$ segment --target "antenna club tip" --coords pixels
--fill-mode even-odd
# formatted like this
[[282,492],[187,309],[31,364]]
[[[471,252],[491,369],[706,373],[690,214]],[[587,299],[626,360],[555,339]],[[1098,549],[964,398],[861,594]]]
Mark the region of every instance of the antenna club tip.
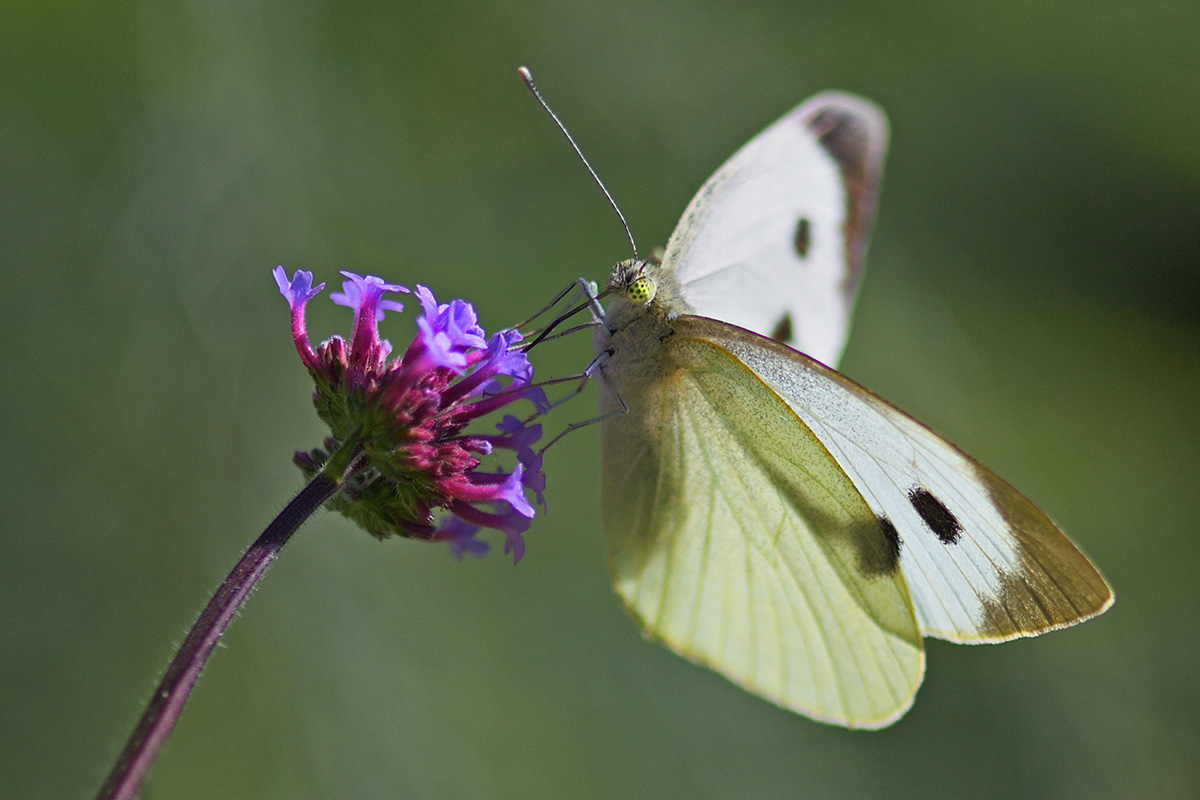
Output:
[[539,94],[532,76],[530,69],[525,64],[518,67],[518,73],[526,87],[536,96]]

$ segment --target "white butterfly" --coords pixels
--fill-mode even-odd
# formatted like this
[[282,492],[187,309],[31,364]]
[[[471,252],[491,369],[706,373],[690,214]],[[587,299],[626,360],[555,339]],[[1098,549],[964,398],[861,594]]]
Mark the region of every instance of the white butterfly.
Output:
[[924,672],[923,635],[965,643],[1002,641],[1071,625],[1101,613],[1113,603],[1112,591],[1092,564],[1042,512],[1007,483],[909,416],[831,369],[843,350],[868,238],[887,139],[886,118],[874,104],[849,95],[825,92],[796,108],[737,152],[698,192],[671,238],[661,262],[630,261],[617,264],[608,287],[613,300],[595,339],[602,363],[603,510],[616,589],[648,635],[780,705],[823,721],[861,728],[886,727],[909,709]]

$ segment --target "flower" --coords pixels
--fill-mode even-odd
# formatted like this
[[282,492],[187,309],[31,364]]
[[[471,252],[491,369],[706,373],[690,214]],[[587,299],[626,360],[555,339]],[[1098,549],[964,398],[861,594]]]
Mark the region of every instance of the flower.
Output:
[[[528,490],[544,508],[545,479],[540,458],[532,449],[543,433],[540,424],[527,424],[508,413],[497,425],[498,434],[467,432],[469,423],[524,399],[540,414],[549,408],[543,389],[532,384],[532,368],[524,354],[513,346],[523,338],[514,330],[504,330],[487,337],[471,304],[459,299],[440,305],[428,287],[416,286],[415,295],[423,310],[417,320],[417,335],[400,357],[389,359],[391,344],[379,336],[378,325],[387,311],[402,311],[402,304],[383,295],[410,290],[375,277],[346,272],[341,292],[330,294],[333,302],[353,308],[356,322],[349,342],[336,335],[314,348],[307,338],[304,307],[325,285],[313,286],[310,272],[296,271],[289,281],[282,266],[272,272],[290,308],[293,340],[303,362],[315,381],[314,406],[332,433],[321,448],[296,453],[295,461],[309,478],[339,449],[352,442],[366,459],[328,504],[378,538],[395,535],[447,542],[455,557],[484,555],[490,547],[475,537],[486,527],[505,533],[505,550],[517,563],[524,553],[524,534],[536,512],[526,496]],[[497,448],[514,451],[517,462],[510,472],[478,469]]]

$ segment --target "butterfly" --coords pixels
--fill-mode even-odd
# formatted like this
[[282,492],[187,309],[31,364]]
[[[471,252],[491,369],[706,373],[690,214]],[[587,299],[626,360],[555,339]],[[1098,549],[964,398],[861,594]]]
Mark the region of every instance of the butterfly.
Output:
[[863,267],[888,137],[887,117],[869,100],[829,91],[802,103],[743,147],[708,180],[690,203],[659,260],[629,260],[616,265],[607,289],[610,302],[594,337],[600,372],[603,518],[615,588],[647,636],[787,709],[830,723],[868,729],[889,726],[910,708],[924,674],[923,636],[963,643],[1000,642],[1069,626],[1104,612],[1113,603],[1113,591],[1090,561],[1044,513],[1008,483],[908,415],[832,369],[841,356]]

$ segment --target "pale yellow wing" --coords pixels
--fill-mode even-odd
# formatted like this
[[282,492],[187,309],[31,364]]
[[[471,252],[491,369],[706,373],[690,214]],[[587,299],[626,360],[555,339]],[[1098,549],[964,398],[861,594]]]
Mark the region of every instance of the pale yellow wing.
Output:
[[745,688],[818,720],[873,729],[891,723],[909,707],[923,674],[923,654],[917,621],[898,561],[894,529],[874,513],[819,440],[779,396],[721,347],[696,338],[670,337],[663,341],[652,371],[612,375],[631,411],[603,424],[604,515],[616,588],[647,634],[689,658],[712,667]]

